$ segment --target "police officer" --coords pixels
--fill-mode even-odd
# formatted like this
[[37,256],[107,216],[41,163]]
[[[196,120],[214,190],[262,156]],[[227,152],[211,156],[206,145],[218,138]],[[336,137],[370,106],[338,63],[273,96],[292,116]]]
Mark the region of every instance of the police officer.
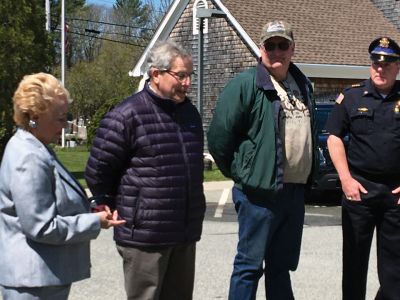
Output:
[[[387,37],[380,37],[372,42],[369,47],[371,62],[369,79],[345,89],[338,97],[327,124],[327,129],[330,134],[327,142],[330,155],[339,175],[343,190],[342,209],[343,253],[343,276],[342,287],[344,300],[352,300],[365,299],[368,263],[371,243],[375,227],[377,232],[377,247],[378,275],[381,286],[375,299],[400,299],[400,138],[400,85],[396,80],[400,67],[400,48],[395,41]],[[343,139],[347,134],[349,138],[347,158]]]

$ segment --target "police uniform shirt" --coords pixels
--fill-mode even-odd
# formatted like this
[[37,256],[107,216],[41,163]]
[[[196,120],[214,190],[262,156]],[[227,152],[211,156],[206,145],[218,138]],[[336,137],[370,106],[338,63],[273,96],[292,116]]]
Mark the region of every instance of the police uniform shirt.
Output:
[[329,133],[343,139],[348,133],[349,137],[349,142],[347,152],[347,157],[350,170],[357,172],[357,171],[373,175],[400,175],[400,86],[398,82],[387,97],[383,98],[374,87],[370,79],[348,88],[339,96],[328,120],[326,128]]

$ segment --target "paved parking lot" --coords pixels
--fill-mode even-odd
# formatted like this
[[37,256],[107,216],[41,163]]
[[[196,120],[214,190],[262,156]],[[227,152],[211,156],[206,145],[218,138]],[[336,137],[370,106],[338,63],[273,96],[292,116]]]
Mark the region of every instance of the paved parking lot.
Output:
[[[311,204],[306,206],[306,220],[304,228],[303,241],[300,263],[297,271],[292,274],[292,279],[296,300],[341,300],[341,242],[340,207],[332,205],[327,206]],[[230,196],[231,182],[206,184],[207,211],[202,238],[197,247],[196,276],[194,295],[194,300],[227,299],[229,281],[237,240],[237,229],[236,217]],[[121,300],[125,299],[121,261],[112,240],[112,230],[104,230],[100,235],[91,245],[92,259],[92,278],[73,284],[70,300]],[[370,267],[368,281],[367,299],[373,299],[378,287],[378,282],[376,276],[376,262],[375,245],[371,252]],[[260,281],[257,299],[265,299],[264,286],[264,281]]]
[[[307,205],[301,257],[298,269],[292,276],[294,292],[297,300],[341,300],[341,242],[340,207],[333,205],[323,206],[324,202]],[[196,276],[194,295],[194,300],[227,299],[229,281],[237,240],[237,229],[236,216],[231,200],[230,190],[231,182],[206,184],[207,211],[202,238],[197,247]],[[93,275],[91,279],[75,284],[72,289],[71,300],[100,299],[120,300],[124,299],[122,268],[120,260],[113,244],[111,231],[103,231],[99,239],[92,243],[93,269]],[[378,286],[376,275],[376,262],[375,247],[372,248],[371,254],[367,299],[373,299]],[[263,279],[260,283],[257,299],[265,299]]]

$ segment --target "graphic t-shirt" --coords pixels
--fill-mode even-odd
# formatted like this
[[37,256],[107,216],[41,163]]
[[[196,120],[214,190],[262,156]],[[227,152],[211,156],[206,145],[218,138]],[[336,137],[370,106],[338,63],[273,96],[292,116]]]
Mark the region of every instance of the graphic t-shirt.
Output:
[[306,183],[311,170],[312,162],[312,137],[310,117],[310,113],[306,105],[304,104],[300,90],[293,77],[289,73],[287,79],[279,83],[271,76],[272,81],[277,92],[281,100],[281,104],[282,110],[280,114],[280,136],[283,144],[284,162],[284,174],[283,179],[285,183]]

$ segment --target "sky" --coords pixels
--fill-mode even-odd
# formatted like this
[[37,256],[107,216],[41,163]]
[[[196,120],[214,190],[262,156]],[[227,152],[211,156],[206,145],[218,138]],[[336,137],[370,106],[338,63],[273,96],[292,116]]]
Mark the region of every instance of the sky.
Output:
[[86,3],[89,4],[96,4],[108,6],[112,6],[115,2],[114,0],[86,0]]
[[[115,2],[114,0],[86,0],[86,3],[89,4],[97,4],[102,5],[109,6],[111,7]],[[156,3],[159,1],[155,1]]]

